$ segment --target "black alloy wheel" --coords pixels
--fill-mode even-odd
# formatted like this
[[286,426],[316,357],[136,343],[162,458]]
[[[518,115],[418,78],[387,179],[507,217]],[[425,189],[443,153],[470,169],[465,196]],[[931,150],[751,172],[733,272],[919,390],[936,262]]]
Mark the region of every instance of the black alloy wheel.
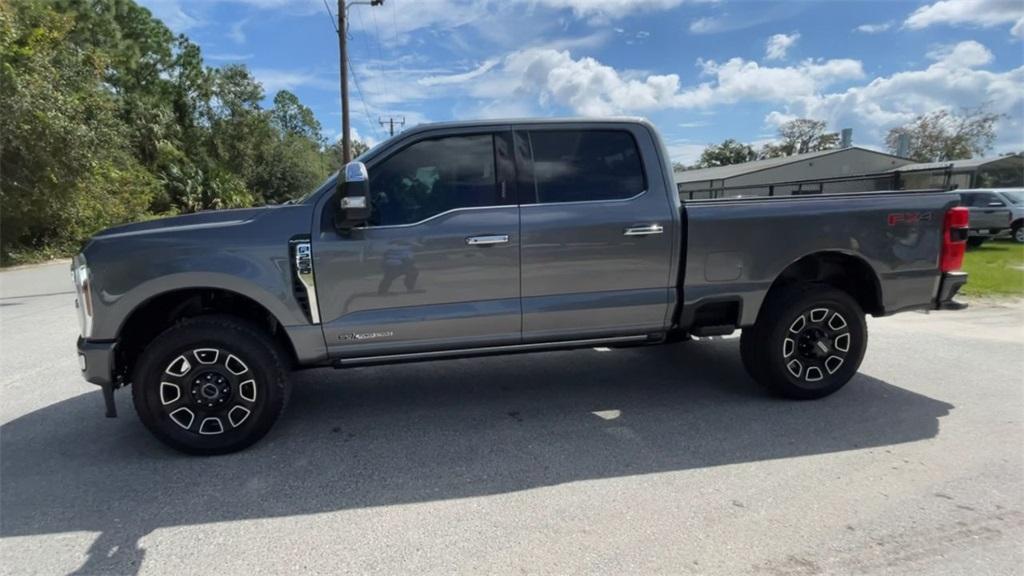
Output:
[[175,449],[194,454],[221,454],[240,450],[259,440],[267,433],[283,410],[289,394],[282,353],[265,332],[242,320],[222,315],[188,319],[157,336],[140,356],[133,377],[133,401],[141,420],[157,438]]
[[755,380],[776,394],[794,399],[812,399],[824,397],[840,389],[856,374],[866,349],[867,329],[862,308],[848,293],[828,285],[808,283],[773,289],[767,298],[754,325],[743,330],[741,337],[741,353],[746,370]]

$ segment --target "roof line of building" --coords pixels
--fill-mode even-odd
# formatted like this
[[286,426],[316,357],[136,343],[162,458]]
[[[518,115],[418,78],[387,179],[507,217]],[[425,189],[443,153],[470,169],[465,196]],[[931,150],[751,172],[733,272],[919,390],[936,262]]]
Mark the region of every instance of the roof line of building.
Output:
[[910,162],[910,159],[858,146],[848,146],[850,147],[804,153],[783,157],[785,161],[757,167],[745,171],[741,170],[729,175],[717,178],[713,177],[707,178],[689,178],[682,180],[679,176],[692,175],[699,176],[701,171],[707,171],[731,167],[739,168],[748,164],[754,164],[774,159],[765,159],[736,164],[687,170],[676,172],[676,183],[686,182],[686,183],[703,181],[722,180],[756,173],[785,166],[802,161],[809,158],[818,158],[853,149]]

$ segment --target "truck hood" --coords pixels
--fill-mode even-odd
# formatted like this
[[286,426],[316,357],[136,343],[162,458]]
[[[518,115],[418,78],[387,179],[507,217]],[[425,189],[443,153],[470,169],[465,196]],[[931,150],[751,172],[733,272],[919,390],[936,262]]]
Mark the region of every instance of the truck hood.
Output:
[[228,227],[247,223],[278,208],[278,206],[263,206],[265,207],[223,210],[214,210],[157,219],[111,227],[104,230],[94,235],[93,239],[108,239],[146,234],[182,231],[215,227]]

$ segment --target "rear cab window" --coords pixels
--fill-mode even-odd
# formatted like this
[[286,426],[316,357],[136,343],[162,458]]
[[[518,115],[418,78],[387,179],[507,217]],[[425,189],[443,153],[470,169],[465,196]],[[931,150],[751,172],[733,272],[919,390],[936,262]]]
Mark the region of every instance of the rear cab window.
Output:
[[637,144],[630,131],[614,129],[555,129],[551,130],[531,130],[525,133],[517,133],[516,150],[525,161],[520,164],[520,182],[523,204],[620,200],[635,197],[646,190],[646,178]]

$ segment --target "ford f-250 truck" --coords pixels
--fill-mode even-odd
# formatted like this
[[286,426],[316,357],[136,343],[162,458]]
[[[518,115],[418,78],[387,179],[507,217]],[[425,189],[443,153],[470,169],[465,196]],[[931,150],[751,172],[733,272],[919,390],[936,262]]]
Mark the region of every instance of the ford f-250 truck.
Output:
[[857,372],[867,345],[865,314],[882,316],[905,310],[943,307],[967,280],[961,268],[968,215],[956,196],[939,192],[892,192],[680,202],[666,149],[651,124],[640,120],[611,120],[535,120],[444,123],[413,128],[366,153],[306,197],[285,205],[199,213],[115,227],[95,235],[72,263],[82,334],[77,347],[84,379],[102,387],[109,417],[114,414],[113,390],[131,384],[134,405],[144,425],[166,444],[189,453],[224,453],[242,449],[265,435],[284,409],[289,393],[288,372],[294,368],[363,365],[584,347],[652,345],[742,329],[740,355],[751,377],[779,395],[800,399],[820,398],[838,390]]

